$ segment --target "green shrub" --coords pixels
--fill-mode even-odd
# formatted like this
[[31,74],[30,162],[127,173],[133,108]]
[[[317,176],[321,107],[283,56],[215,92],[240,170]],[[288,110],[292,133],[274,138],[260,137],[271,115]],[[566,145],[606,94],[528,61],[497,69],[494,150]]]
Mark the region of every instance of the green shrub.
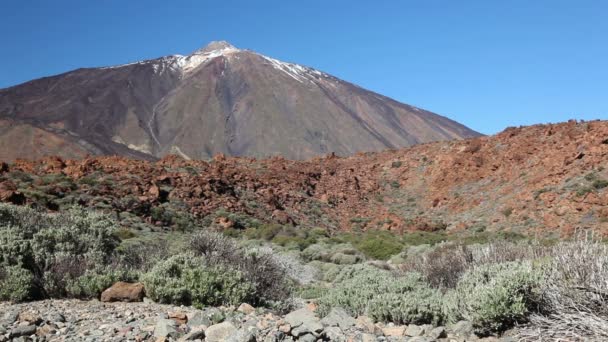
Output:
[[153,269],[142,277],[145,285],[147,295],[155,301],[162,303],[169,303],[179,305],[194,305],[198,307],[209,305],[234,305],[249,301],[255,292],[254,286],[245,280],[240,272],[227,269],[223,267],[206,265],[204,259],[190,254],[180,254],[158,263]]
[[320,314],[325,315],[334,307],[342,307],[353,315],[367,315],[379,321],[407,324],[411,323],[420,324],[432,323],[438,324],[444,321],[444,315],[442,309],[442,293],[438,290],[432,289],[424,282],[419,274],[409,273],[404,276],[397,276],[388,271],[379,269],[369,265],[356,265],[343,269],[335,280],[334,287],[318,300]]
[[539,274],[529,262],[506,262],[508,263],[482,265],[472,269],[463,275],[456,288],[455,310],[452,314],[452,320],[466,319],[472,322],[477,332],[481,334],[485,334],[502,331],[511,327],[516,323],[525,321],[530,312],[535,310],[540,298],[539,290],[540,278]]
[[381,232],[366,232],[361,238],[359,242],[355,244],[356,248],[369,258],[380,260],[386,260],[398,253],[402,250],[403,246],[393,234]]
[[134,272],[130,272],[126,270],[120,270],[112,269],[108,267],[104,267],[96,270],[86,270],[84,274],[74,279],[67,280],[66,292],[69,297],[84,299],[98,298],[104,290],[110,287],[115,283],[120,281],[132,282],[138,280],[138,275]]
[[313,267],[318,270],[318,279],[322,281],[329,282],[333,282],[340,272],[341,271],[341,267],[335,264],[316,260],[307,264]]
[[435,232],[418,231],[414,232],[407,233],[402,236],[402,242],[406,245],[410,246],[427,245],[433,245],[447,240],[446,234],[443,232]]
[[288,298],[292,290],[291,282],[283,263],[278,255],[274,254],[272,250],[264,250],[257,248],[246,248],[239,246],[231,239],[221,234],[206,231],[202,231],[192,237],[190,243],[190,250],[197,256],[202,256],[211,265],[219,265],[226,269],[238,272],[253,286],[253,294],[248,303],[255,305],[273,305]]
[[119,241],[114,234],[115,222],[105,215],[76,208],[56,214],[48,214],[24,207],[0,204],[0,265],[13,266],[18,265],[29,271],[33,275],[31,296],[35,299],[45,297],[44,280],[58,258],[79,258],[86,259],[89,266],[104,265],[108,263]]
[[302,258],[308,261],[319,260],[321,261],[344,265],[349,264],[354,264],[362,261],[365,259],[363,255],[353,247],[350,243],[346,243],[334,245],[323,243],[318,243],[309,246],[301,252]]
[[0,268],[0,301],[5,301],[20,302],[29,299],[31,296],[33,280],[33,276],[31,272],[19,266],[7,266],[9,267]]
[[326,287],[321,286],[317,285],[310,285],[312,286],[307,286],[302,288],[298,291],[301,298],[304,299],[316,299],[324,295],[328,292],[328,288]]
[[608,180],[598,179],[594,181],[593,180],[592,186],[593,188],[598,190],[608,187]]
[[123,240],[131,239],[137,236],[132,230],[124,228],[123,228],[115,231],[114,234],[118,239],[122,241]]

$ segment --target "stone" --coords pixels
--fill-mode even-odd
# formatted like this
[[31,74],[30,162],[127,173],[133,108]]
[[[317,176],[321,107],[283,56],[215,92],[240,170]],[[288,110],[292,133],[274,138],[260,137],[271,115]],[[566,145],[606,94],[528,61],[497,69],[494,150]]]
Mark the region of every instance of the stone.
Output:
[[175,321],[170,319],[161,318],[158,319],[154,328],[154,337],[176,337],[178,334],[176,329],[177,325]]
[[377,337],[375,335],[367,333],[364,333],[360,335],[360,337],[359,341],[362,342],[375,342],[377,341]]
[[109,288],[103,291],[101,295],[101,302],[142,302],[145,295],[145,291],[143,283],[137,283],[117,282]]
[[6,312],[5,312],[2,319],[3,323],[11,325],[9,324],[11,324],[15,322],[19,319],[19,312],[15,311],[8,311]]
[[43,321],[41,317],[36,313],[32,311],[25,311],[19,314],[19,321],[23,322],[27,322],[36,325],[40,324]]
[[18,326],[12,329],[9,334],[9,338],[12,338],[24,336],[30,336],[35,334],[36,332],[36,326],[34,325],[27,325],[23,326]]
[[206,316],[210,319],[213,324],[217,324],[222,322],[224,321],[226,317],[223,311],[217,308],[211,308],[206,311]]
[[279,325],[278,330],[286,334],[289,334],[291,330],[291,325],[287,323]]
[[414,337],[419,336],[423,336],[425,333],[425,331],[423,327],[414,324],[410,324],[407,328],[404,333],[407,336]]
[[263,341],[266,342],[282,342],[287,340],[284,333],[279,331],[271,331],[264,339]]
[[242,303],[238,308],[237,311],[241,312],[245,314],[250,314],[255,312],[255,308],[252,306],[246,303]]
[[429,337],[421,336],[414,336],[416,337],[412,337],[406,341],[410,342],[433,342],[434,340]]
[[341,328],[337,326],[332,326],[324,329],[323,333],[326,338],[330,341],[342,342],[346,342],[348,340],[347,339]]
[[193,314],[187,315],[187,325],[191,328],[193,328],[203,326],[207,327],[211,325],[212,325],[212,321],[205,315],[200,311],[198,311]]
[[321,321],[322,324],[327,327],[337,327],[346,328],[350,327],[355,326],[356,320],[347,313],[344,309],[340,308],[332,308],[331,310]]
[[168,318],[174,320],[179,325],[186,324],[188,320],[187,316],[185,313],[177,311],[173,311],[168,313]]
[[377,329],[375,325],[373,320],[370,317],[366,316],[360,316],[354,321],[356,322],[355,326],[360,330],[364,332],[373,334],[377,332]]
[[303,335],[298,338],[298,341],[307,342],[315,342],[317,341],[317,337],[310,333],[306,333],[308,334]]
[[383,332],[384,336],[391,337],[401,337],[405,335],[406,326],[387,326],[382,329],[382,334]]
[[239,329],[237,332],[226,339],[226,342],[255,342],[256,340],[256,336],[254,332],[255,331],[248,331],[244,329]]
[[429,337],[433,339],[445,338],[448,336],[444,327],[435,327],[437,328],[433,328],[427,335]]
[[57,323],[65,323],[66,321],[65,317],[64,315],[60,313],[55,312],[50,314],[46,317],[47,321]]
[[237,329],[232,323],[228,322],[224,322],[222,323],[216,324],[209,327],[205,332],[207,342],[217,342],[224,341],[232,335],[236,333]]
[[448,326],[448,332],[449,332],[456,336],[461,337],[468,337],[472,335],[474,330],[472,323],[469,321],[465,321],[463,320]]
[[50,323],[46,324],[37,329],[36,334],[36,335],[41,336],[52,335],[56,333],[57,331],[57,327],[55,324]]
[[291,332],[293,336],[301,336],[307,333],[320,333],[324,328],[319,319],[314,314],[314,313],[306,308],[304,308],[292,312],[288,314],[284,318],[286,322],[290,324],[292,328]]
[[202,330],[193,330],[187,334],[183,336],[180,340],[181,341],[185,341],[200,340],[204,339],[205,335],[205,334],[204,330],[200,329]]

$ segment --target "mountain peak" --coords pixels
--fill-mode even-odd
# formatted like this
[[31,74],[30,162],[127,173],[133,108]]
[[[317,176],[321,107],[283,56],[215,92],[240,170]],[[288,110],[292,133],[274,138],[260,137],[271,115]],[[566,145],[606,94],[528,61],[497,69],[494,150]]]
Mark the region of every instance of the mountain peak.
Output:
[[223,50],[238,50],[238,49],[226,41],[213,41],[204,47],[200,49],[195,51],[193,54],[202,54],[209,53],[214,51]]

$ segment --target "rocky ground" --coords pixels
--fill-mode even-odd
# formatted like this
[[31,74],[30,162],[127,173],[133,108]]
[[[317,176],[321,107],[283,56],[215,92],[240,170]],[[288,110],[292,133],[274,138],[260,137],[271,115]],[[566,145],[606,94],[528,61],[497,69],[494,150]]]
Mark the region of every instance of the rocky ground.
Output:
[[[76,204],[115,211],[120,216],[129,213],[157,226],[177,224],[166,219],[169,209],[202,218],[220,210],[242,213],[266,222],[347,230],[358,228],[396,231],[446,229],[452,233],[465,230],[484,231],[510,230],[537,234],[541,232],[568,235],[578,228],[592,227],[600,231],[608,231],[608,171],[605,167],[608,157],[608,121],[573,122],[508,129],[498,135],[468,140],[418,145],[412,148],[359,155],[347,158],[331,156],[303,161],[291,161],[280,158],[263,159],[215,157],[213,161],[188,161],[175,156],[168,156],[157,162],[146,162],[117,157],[102,157],[73,160],[47,158],[37,161],[19,160],[12,164],[0,163],[0,201],[41,206],[54,210],[63,206]],[[231,227],[239,222],[223,219],[222,227]]]
[[20,304],[0,303],[0,341],[218,341],[250,342],[255,341],[415,341],[515,341],[509,337],[496,338],[492,337],[480,338],[472,334],[471,324],[465,321],[446,327],[419,326],[413,325],[405,326],[374,324],[370,318],[364,316],[353,318],[340,309],[334,309],[327,317],[320,319],[307,307],[296,310],[284,316],[277,315],[265,309],[257,309],[245,304],[237,308],[207,308],[200,310],[190,307],[180,307],[147,302],[141,303],[105,303],[97,301],[57,300],[47,300]]

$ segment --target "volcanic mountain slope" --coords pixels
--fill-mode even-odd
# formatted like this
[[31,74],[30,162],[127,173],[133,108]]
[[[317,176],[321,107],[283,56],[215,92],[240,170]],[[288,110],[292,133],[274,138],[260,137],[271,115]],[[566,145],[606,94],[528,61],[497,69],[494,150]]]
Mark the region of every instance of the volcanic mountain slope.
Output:
[[219,153],[234,156],[260,157],[278,155],[291,159],[302,159],[329,153],[348,155],[361,151],[374,151],[398,148],[426,142],[474,137],[479,134],[447,118],[392,100],[311,68],[283,62],[246,50],[240,50],[225,42],[214,42],[188,56],[177,55],[112,67],[80,69],[60,75],[35,80],[0,91],[0,160],[13,160],[17,158],[35,158],[56,154],[63,157],[76,158],[86,155],[115,155],[152,160],[168,154],[177,154],[188,159],[205,159]]
[[41,205],[53,209],[75,204],[115,211],[127,227],[133,215],[158,226],[177,224],[172,217],[185,212],[196,219],[211,219],[225,227],[235,226],[237,216],[257,218],[262,221],[338,230],[365,229],[383,229],[400,232],[413,230],[482,231],[503,231],[547,235],[571,234],[576,228],[608,231],[608,121],[579,122],[508,129],[496,136],[418,145],[412,148],[374,153],[362,153],[346,158],[331,156],[303,161],[291,161],[277,157],[262,160],[217,156],[211,161],[189,161],[177,156],[168,156],[157,162],[139,161],[118,157],[104,157],[64,161],[56,157],[33,162],[22,161],[0,166],[0,201]]

